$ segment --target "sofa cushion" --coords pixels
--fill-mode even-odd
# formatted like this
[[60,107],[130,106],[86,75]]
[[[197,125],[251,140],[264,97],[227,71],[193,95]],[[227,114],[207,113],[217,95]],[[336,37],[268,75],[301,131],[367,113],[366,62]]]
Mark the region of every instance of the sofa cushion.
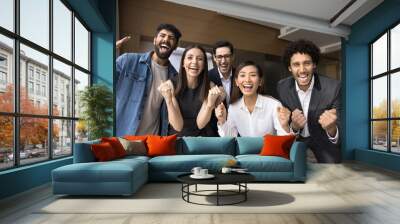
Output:
[[184,137],[179,140],[177,148],[178,150],[177,154],[193,155],[206,154],[217,154],[234,155],[235,151],[235,142],[233,137]]
[[144,142],[140,140],[129,140],[122,138],[118,138],[121,144],[126,152],[126,155],[139,155],[143,156],[147,155],[147,150]]
[[148,147],[146,142],[148,135],[138,136],[130,135],[126,135],[122,137],[125,139],[131,141],[135,141],[139,140],[143,142],[147,150],[148,150]]
[[122,138],[133,141],[136,140],[140,140],[144,142],[146,142],[148,136],[146,135],[140,136],[126,135]]
[[265,135],[264,138],[264,144],[262,149],[260,153],[261,156],[278,156],[283,157],[287,159],[289,159],[289,155],[291,146],[295,140],[295,135],[278,136],[270,135]]
[[263,137],[237,137],[236,140],[237,140],[237,144],[236,155],[253,154],[259,154],[262,148],[264,143],[263,141]]
[[91,149],[96,159],[96,160],[101,162],[104,161],[109,161],[118,158],[118,157],[115,152],[115,151],[112,146],[109,142],[104,142],[97,144],[93,144],[91,145]]
[[[131,160],[128,164],[128,162],[119,161],[115,161],[104,162],[88,163],[80,163],[67,165],[53,170],[53,181],[64,182],[125,182],[132,181],[133,172],[137,172],[148,169],[143,169],[143,166],[147,166],[146,162],[139,160]],[[147,176],[147,172],[140,175],[144,175]]]
[[116,137],[104,137],[100,140],[103,142],[107,142],[110,143],[114,151],[117,158],[121,158],[125,156],[126,156],[126,152],[123,146],[120,142],[118,138]]
[[243,168],[247,168],[249,172],[293,172],[293,163],[289,160],[282,157],[275,156],[271,156],[249,155],[239,155],[235,157],[238,161],[240,167]]
[[236,159],[230,155],[224,155],[206,154],[204,155],[186,155],[164,156],[154,157],[149,160],[149,170],[153,172],[156,171],[171,172],[169,171],[180,172],[191,172],[192,167],[202,167],[208,169],[212,172],[218,171],[226,164],[229,159]]
[[147,142],[148,152],[148,156],[152,157],[156,156],[169,155],[175,155],[176,153],[176,143],[177,135],[171,135],[169,136],[148,136],[146,142]]

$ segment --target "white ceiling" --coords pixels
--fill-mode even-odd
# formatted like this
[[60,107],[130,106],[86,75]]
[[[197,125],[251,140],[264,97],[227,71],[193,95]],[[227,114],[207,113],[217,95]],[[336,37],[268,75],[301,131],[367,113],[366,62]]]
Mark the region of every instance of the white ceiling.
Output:
[[279,38],[291,41],[301,38],[309,39],[317,44],[321,49],[325,53],[340,49],[340,37],[347,38],[351,31],[351,25],[357,21],[363,16],[380,4],[384,0],[165,0],[167,1],[213,11],[228,16],[266,26],[275,28],[280,30]]

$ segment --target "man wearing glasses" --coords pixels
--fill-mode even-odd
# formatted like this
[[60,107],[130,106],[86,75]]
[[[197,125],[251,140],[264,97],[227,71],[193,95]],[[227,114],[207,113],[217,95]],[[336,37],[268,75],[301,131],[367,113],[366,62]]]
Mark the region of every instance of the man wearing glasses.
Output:
[[233,81],[233,75],[234,71],[233,67],[234,55],[234,47],[230,42],[221,40],[215,43],[213,50],[213,57],[214,61],[217,66],[208,72],[209,80],[218,86],[223,86],[226,93],[225,106],[229,106],[229,102],[232,89]]
[[[213,59],[216,65],[216,67],[212,69],[208,72],[209,80],[218,86],[223,86],[224,90],[225,90],[226,96],[224,103],[225,107],[228,108],[232,91],[232,86],[234,82],[233,77],[234,77],[233,73],[234,73],[233,65],[234,57],[234,48],[232,44],[227,41],[221,40],[216,42],[213,48]],[[212,127],[215,131],[215,133],[218,133],[217,120],[214,113],[210,121]]]

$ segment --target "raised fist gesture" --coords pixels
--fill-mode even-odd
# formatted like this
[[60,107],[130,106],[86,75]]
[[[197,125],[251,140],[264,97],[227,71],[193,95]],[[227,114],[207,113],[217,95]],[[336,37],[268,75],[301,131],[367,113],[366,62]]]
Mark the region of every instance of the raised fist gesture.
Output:
[[116,42],[116,48],[119,49],[123,44],[131,39],[131,36],[127,36],[121,39]]
[[282,127],[289,127],[289,122],[291,114],[290,110],[285,107],[282,106],[277,108],[278,115],[278,119]]
[[168,80],[164,82],[157,88],[160,93],[164,98],[167,101],[171,100],[174,94],[174,87],[171,81],[169,80]]
[[292,124],[291,122],[293,130],[296,131],[300,131],[298,130],[303,129],[307,121],[306,117],[304,116],[303,112],[296,108],[292,113],[291,116]]
[[329,110],[325,110],[321,115],[319,118],[319,122],[323,129],[328,132],[330,136],[335,136],[336,134],[337,127],[336,124],[337,117],[336,113],[336,109],[331,109]]
[[227,112],[225,107],[223,103],[220,103],[215,109],[215,113],[217,120],[218,118],[218,123],[221,125],[225,123],[226,122]]
[[224,91],[219,88],[218,86],[213,86],[209,91],[207,101],[207,106],[211,108],[215,108],[216,102],[219,97],[223,96],[224,92]]

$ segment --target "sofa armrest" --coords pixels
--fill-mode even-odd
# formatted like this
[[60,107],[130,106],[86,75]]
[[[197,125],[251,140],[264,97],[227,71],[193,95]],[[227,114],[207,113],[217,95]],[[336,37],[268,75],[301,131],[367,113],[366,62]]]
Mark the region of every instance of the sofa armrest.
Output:
[[290,159],[293,163],[294,168],[293,177],[295,181],[305,181],[306,179],[307,164],[306,157],[306,150],[307,148],[305,143],[297,141],[295,141],[292,145],[290,152]]
[[94,155],[91,150],[91,146],[92,144],[96,144],[100,142],[99,140],[94,140],[96,141],[92,141],[81,143],[75,143],[74,148],[73,159],[73,163],[77,163],[94,162],[96,161]]

